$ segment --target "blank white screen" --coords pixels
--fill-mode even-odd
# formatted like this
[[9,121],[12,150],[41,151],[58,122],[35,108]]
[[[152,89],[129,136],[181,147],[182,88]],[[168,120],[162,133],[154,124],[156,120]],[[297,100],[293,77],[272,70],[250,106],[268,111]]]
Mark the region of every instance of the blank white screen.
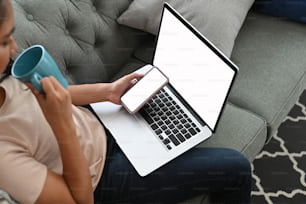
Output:
[[221,110],[226,97],[235,74],[235,71],[218,56],[200,39],[169,11],[165,8],[158,38],[153,64],[158,67],[168,76],[170,84],[177,90],[212,130],[214,130]]

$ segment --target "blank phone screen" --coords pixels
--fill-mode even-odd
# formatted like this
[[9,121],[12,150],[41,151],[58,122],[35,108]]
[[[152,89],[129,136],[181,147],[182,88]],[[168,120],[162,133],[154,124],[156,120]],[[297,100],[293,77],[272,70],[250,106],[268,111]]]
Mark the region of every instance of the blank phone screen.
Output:
[[141,107],[168,82],[168,78],[156,68],[153,68],[147,72],[148,73],[144,75],[144,77],[139,80],[135,85],[124,94],[121,98],[122,103],[129,112],[132,113],[136,112]]

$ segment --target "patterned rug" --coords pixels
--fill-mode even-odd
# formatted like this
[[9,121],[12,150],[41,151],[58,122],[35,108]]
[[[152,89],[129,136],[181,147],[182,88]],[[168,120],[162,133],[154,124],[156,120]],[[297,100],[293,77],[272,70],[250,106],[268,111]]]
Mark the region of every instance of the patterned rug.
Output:
[[305,178],[306,166],[306,89],[283,122],[277,132],[270,141],[257,156],[253,163],[253,179],[252,204],[306,204],[306,182]]

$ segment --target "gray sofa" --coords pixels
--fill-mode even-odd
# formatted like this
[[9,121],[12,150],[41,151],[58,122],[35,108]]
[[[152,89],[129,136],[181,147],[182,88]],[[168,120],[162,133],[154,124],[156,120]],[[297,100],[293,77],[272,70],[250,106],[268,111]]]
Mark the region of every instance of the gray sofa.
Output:
[[[276,131],[279,126],[305,87],[306,53],[306,25],[293,22],[285,19],[268,16],[247,9],[247,16],[242,16],[241,21],[242,27],[236,28],[238,35],[234,35],[232,46],[225,48],[219,42],[216,33],[207,33],[207,37],[229,56],[240,69],[237,79],[231,92],[218,128],[213,137],[199,145],[199,147],[226,147],[235,149],[241,152],[251,161]],[[134,1],[128,0],[13,0],[16,20],[16,27],[15,38],[21,50],[33,44],[42,44],[47,48],[71,83],[90,83],[111,81],[144,65],[151,62],[154,46],[155,35],[148,32],[118,23],[117,19],[129,6]],[[187,203],[194,203],[209,202],[205,195],[187,201]],[[4,201],[5,197],[0,198]]]

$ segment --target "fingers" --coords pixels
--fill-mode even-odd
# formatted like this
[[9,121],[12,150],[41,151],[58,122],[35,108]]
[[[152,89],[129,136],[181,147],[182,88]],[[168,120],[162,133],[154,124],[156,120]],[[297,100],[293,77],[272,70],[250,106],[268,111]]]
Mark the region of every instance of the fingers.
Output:
[[143,74],[135,73],[136,72],[132,73],[128,75],[127,74],[128,80],[130,83],[129,87],[127,88],[129,88],[136,84],[143,76]]
[[128,75],[127,76],[129,80],[129,81],[134,82],[132,81],[136,82],[144,76],[145,75],[138,73],[134,72]]
[[[52,76],[48,77],[45,77],[40,80],[41,85],[43,90],[46,92],[57,90],[64,89],[60,83]],[[30,82],[26,83],[26,86],[34,93],[39,93],[35,87],[30,83],[28,83]]]
[[141,78],[145,75],[138,73],[135,72],[131,75],[135,77],[133,78]]
[[133,85],[137,83],[138,81],[139,80],[135,78],[131,80],[131,84]]
[[52,92],[56,91],[65,90],[59,82],[52,76],[48,77],[46,77],[41,80],[41,84],[44,91],[44,92],[49,93],[47,92]]
[[38,99],[45,98],[50,94],[55,94],[58,92],[56,91],[61,91],[65,90],[57,80],[52,76],[48,77],[45,77],[42,79],[40,81],[42,88],[43,92],[39,92],[31,83],[26,83],[27,86]]

